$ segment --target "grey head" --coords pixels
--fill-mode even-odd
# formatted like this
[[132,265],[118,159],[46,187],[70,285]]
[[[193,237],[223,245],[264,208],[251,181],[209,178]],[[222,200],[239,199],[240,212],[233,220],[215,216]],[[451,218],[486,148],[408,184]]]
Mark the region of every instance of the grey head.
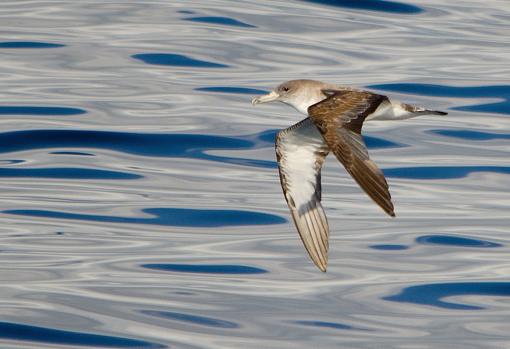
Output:
[[287,81],[281,84],[268,94],[258,97],[252,99],[252,105],[277,101],[290,105],[302,113],[306,115],[308,107],[319,102],[327,97],[322,91],[329,89],[334,89],[338,86],[330,84],[327,84],[320,81],[310,80],[293,80]]

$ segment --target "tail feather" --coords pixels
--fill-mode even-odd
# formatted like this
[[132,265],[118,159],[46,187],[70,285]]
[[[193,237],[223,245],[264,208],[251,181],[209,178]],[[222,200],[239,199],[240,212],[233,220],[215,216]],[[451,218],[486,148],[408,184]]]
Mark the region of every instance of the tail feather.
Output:
[[424,109],[422,110],[417,110],[412,113],[416,116],[423,115],[440,115],[444,116],[449,114],[447,112],[432,110]]
[[439,115],[447,115],[448,113],[446,112],[434,110],[429,110],[422,107],[415,106],[413,105],[401,103],[402,106],[406,111],[418,114],[422,114]]
[[448,113],[447,112],[439,111],[431,110],[427,110],[426,112],[433,115],[448,115]]

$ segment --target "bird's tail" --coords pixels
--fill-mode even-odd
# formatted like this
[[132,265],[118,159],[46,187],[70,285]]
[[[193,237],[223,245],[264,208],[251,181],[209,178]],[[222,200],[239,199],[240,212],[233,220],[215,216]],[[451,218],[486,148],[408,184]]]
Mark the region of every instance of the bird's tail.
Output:
[[447,115],[448,113],[446,112],[434,110],[429,110],[422,107],[420,107],[403,103],[401,103],[401,107],[407,111],[412,113],[416,115],[416,116],[421,115],[427,114],[430,115]]
[[425,108],[399,102],[395,101],[382,102],[375,112],[368,116],[366,120],[402,120],[417,117],[423,115],[447,115],[447,113],[445,112],[425,109]]

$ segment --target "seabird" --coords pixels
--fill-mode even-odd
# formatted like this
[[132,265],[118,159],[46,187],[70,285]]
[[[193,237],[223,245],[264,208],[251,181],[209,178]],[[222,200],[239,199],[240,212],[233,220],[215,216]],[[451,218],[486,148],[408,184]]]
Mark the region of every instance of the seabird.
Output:
[[282,189],[296,227],[307,251],[313,261],[320,270],[325,272],[327,267],[329,226],[321,201],[321,168],[327,155],[331,151],[360,186],[388,215],[395,217],[394,209],[388,185],[382,172],[370,158],[361,134],[363,122],[370,120],[400,120],[426,114],[443,115],[448,113],[423,108],[390,100],[387,96],[363,90],[311,80],[292,80],[281,84],[269,94],[252,99],[252,105],[277,101],[290,105],[308,117],[301,121],[278,133],[275,146]]

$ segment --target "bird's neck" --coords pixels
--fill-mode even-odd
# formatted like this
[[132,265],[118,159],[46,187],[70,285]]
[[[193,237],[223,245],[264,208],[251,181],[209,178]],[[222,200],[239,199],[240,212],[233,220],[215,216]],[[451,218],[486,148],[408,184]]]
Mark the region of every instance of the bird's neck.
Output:
[[286,101],[285,103],[290,105],[296,109],[298,111],[305,115],[308,115],[308,109],[310,106],[315,104],[321,101],[327,97],[321,93],[316,93],[318,94],[310,94],[302,95],[290,101]]

